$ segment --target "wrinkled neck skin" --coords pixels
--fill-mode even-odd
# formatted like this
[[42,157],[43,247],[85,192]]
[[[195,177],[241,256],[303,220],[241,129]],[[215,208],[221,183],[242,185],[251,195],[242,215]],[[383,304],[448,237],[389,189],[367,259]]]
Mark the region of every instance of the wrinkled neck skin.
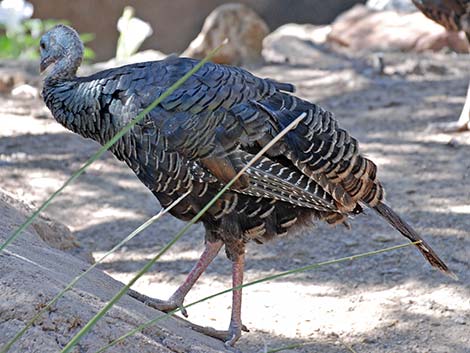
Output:
[[[52,113],[56,121],[68,129],[86,138],[90,138],[103,145],[107,142],[117,133],[120,128],[115,122],[112,122],[109,113],[102,113],[101,108],[97,94],[97,91],[88,89],[88,83],[77,80],[76,72],[81,63],[82,59],[81,50],[75,50],[71,49],[68,54],[63,56],[57,60],[45,79],[43,90],[43,97],[46,104]],[[124,160],[130,163],[129,156],[133,142],[129,132],[126,137],[117,141],[110,149],[119,159]],[[86,86],[80,89],[81,84]]]
[[[101,144],[107,143],[120,127],[111,123],[110,116],[103,116],[100,110],[100,105],[95,91],[89,91],[86,86],[80,90],[80,85],[87,85],[87,83],[82,83],[77,80],[76,73],[81,62],[81,58],[74,60],[69,55],[57,61],[46,76],[42,93],[44,101],[55,119],[58,122],[66,128],[86,138],[90,138]],[[125,149],[122,141],[118,141],[111,149],[121,160],[125,154]]]
[[76,55],[72,52],[65,55],[58,60],[54,63],[52,68],[45,78],[45,84],[53,84],[57,82],[61,82],[72,79],[76,77],[76,73],[81,63],[82,58]]
[[83,114],[90,106],[86,95],[80,98],[77,97],[77,90],[76,73],[81,61],[80,56],[65,55],[56,61],[50,69],[44,80],[43,92],[43,98],[46,104],[51,111],[55,119],[66,128],[89,138],[87,128],[89,123],[87,120],[93,117]]

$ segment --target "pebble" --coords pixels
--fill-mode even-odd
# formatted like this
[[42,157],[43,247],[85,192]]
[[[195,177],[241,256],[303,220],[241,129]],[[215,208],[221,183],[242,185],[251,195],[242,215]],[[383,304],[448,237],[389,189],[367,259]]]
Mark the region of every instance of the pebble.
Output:
[[13,96],[17,96],[25,98],[38,98],[39,96],[39,91],[36,87],[26,84],[22,84],[12,89],[11,94]]
[[456,138],[452,137],[447,143],[447,146],[454,148],[456,148],[460,147],[460,143],[459,142]]
[[391,235],[387,234],[374,234],[376,235],[372,235],[372,239],[377,242],[383,243],[392,241],[393,239],[393,237]]
[[190,348],[184,344],[180,343],[181,342],[176,342],[176,340],[169,338],[167,338],[162,341],[163,345],[164,345],[171,350],[176,353],[186,353],[190,352]]
[[348,247],[354,247],[359,245],[358,241],[357,241],[353,239],[345,238],[344,240],[343,238],[343,243]]
[[371,337],[366,337],[361,341],[364,343],[369,344],[373,344],[377,342],[377,340]]

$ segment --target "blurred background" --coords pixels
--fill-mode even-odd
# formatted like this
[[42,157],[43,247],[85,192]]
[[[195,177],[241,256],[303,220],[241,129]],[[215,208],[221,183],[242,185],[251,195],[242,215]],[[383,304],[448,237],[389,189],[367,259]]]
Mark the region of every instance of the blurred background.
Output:
[[[165,0],[161,1],[147,0],[134,1],[116,0],[93,0],[71,1],[31,0],[35,10],[34,17],[44,19],[66,19],[80,32],[95,32],[96,38],[89,46],[95,51],[97,60],[107,60],[114,55],[116,42],[118,37],[115,26],[125,6],[130,5],[134,7],[136,16],[149,23],[154,31],[154,35],[145,42],[142,49],[155,49],[168,53],[183,51],[197,35],[201,29],[204,21],[211,11],[220,5],[231,2],[220,0],[199,0],[195,1],[177,0]],[[330,23],[338,14],[358,3],[365,3],[365,0],[334,0],[324,1],[296,0],[294,7],[290,1],[278,0],[249,0],[238,2],[247,5],[254,10],[264,19],[271,30],[290,22],[320,24]]]
[[164,1],[85,0],[78,2],[39,0],[1,0],[0,5],[0,57],[31,59],[37,58],[38,52],[37,47],[40,35],[57,23],[65,23],[71,25],[80,32],[87,49],[85,59],[95,62],[106,61],[113,58],[122,59],[133,54],[138,50],[152,50],[163,54],[146,58],[153,59],[172,53],[200,58],[225,37],[231,38],[234,53],[220,55],[229,57],[213,61],[231,64],[251,64],[278,60],[272,56],[273,41],[265,38],[271,33],[286,35],[311,43],[347,48],[351,50],[394,51],[437,51],[447,48],[456,52],[468,52],[468,45],[462,33],[448,32],[436,23],[428,19],[416,9],[410,0],[360,0],[296,1],[294,6],[289,2],[280,0],[242,1],[235,3],[219,0],[186,1],[182,0]]

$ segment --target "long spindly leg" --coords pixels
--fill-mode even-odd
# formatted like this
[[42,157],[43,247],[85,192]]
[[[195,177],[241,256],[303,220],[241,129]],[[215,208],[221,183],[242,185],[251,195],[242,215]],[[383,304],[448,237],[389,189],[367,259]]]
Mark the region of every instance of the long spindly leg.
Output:
[[470,82],[469,84],[465,103],[459,118],[457,122],[433,124],[429,127],[431,131],[446,132],[455,132],[470,131]]
[[[217,255],[223,245],[222,241],[211,242],[207,241],[204,252],[203,252],[198,261],[194,266],[183,283],[173,294],[168,300],[161,300],[149,297],[133,290],[129,290],[128,294],[138,300],[148,305],[161,311],[168,312],[180,307],[182,307],[185,297],[202,274]],[[187,312],[183,307],[182,312],[185,317],[187,317]]]
[[470,82],[469,84],[466,99],[464,106],[459,119],[457,123],[461,128],[462,129],[458,131],[469,130],[470,130]]
[[[192,323],[188,323],[194,330],[215,338],[225,341],[226,346],[233,346],[241,336],[242,331],[248,332],[248,329],[241,323],[241,313],[242,289],[240,288],[232,291],[232,309],[229,329],[225,331],[216,329],[209,327],[203,327]],[[243,285],[243,277],[245,258],[244,253],[235,257],[232,261],[232,284],[234,288]]]
[[[242,323],[241,318],[242,292],[241,288],[234,290],[232,294],[232,308],[230,324],[225,344],[232,347],[241,336],[241,331],[248,331]],[[233,261],[232,266],[232,284],[233,288],[243,285],[243,280],[245,259],[245,255],[241,254]]]

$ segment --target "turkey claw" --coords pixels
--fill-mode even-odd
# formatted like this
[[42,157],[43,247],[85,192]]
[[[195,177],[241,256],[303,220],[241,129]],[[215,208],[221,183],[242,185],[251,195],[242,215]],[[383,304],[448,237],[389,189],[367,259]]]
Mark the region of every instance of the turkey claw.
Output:
[[470,130],[470,123],[466,123],[462,124],[459,122],[450,122],[446,123],[438,123],[430,124],[426,130],[426,132],[433,133],[455,133]]
[[183,316],[187,318],[188,314],[186,309],[183,305],[182,301],[177,298],[171,298],[167,300],[162,300],[150,297],[137,292],[133,290],[129,290],[128,294],[132,297],[138,300],[148,306],[153,308],[167,313],[175,310],[179,309]]

